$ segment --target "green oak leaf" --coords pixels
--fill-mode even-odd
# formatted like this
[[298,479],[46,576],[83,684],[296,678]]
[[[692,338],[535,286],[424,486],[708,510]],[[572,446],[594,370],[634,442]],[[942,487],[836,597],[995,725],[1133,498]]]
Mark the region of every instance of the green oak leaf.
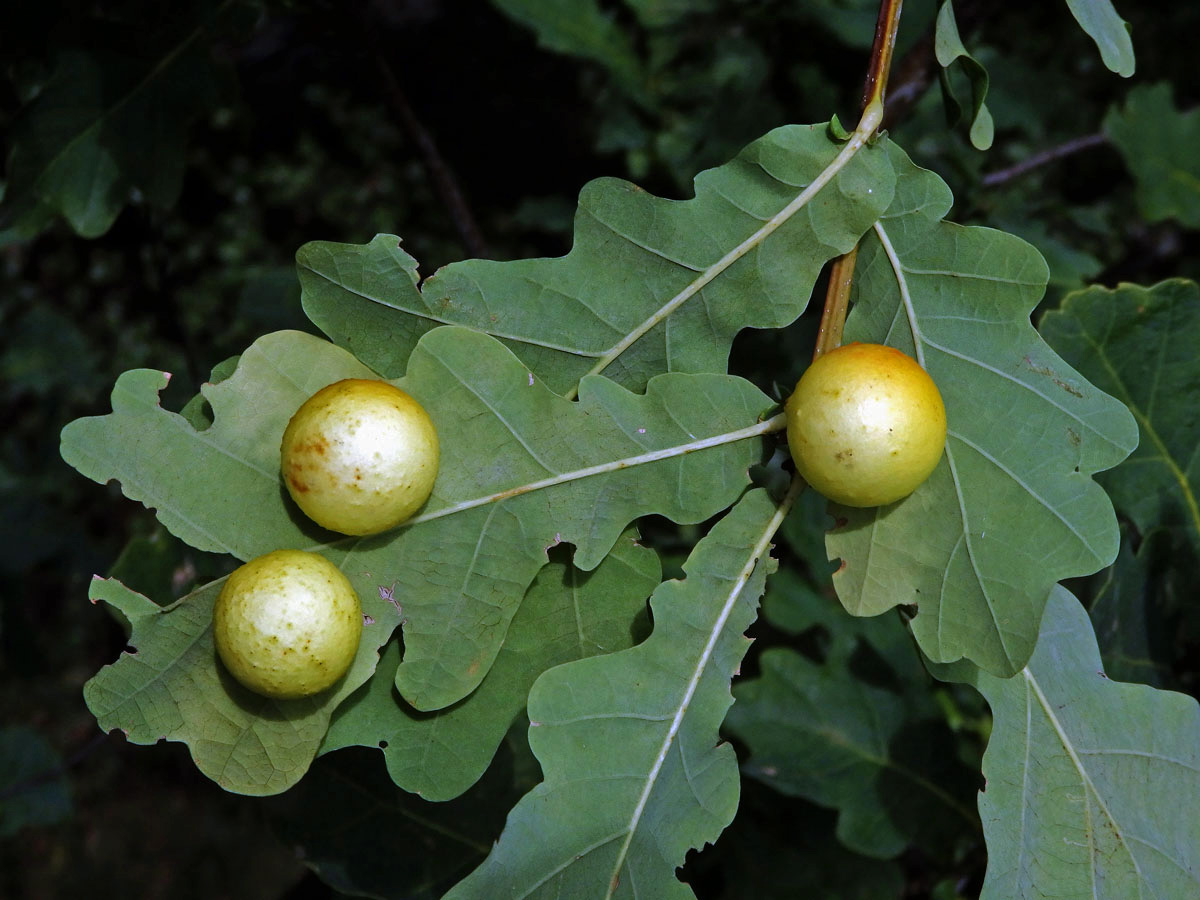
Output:
[[1121,19],[1110,0],[1065,0],[1072,14],[1083,29],[1093,40],[1100,51],[1102,60],[1108,69],[1124,77],[1130,77],[1135,71],[1135,56],[1127,22]]
[[1200,138],[1200,108],[1181,113],[1175,108],[1170,83],[1162,82],[1152,85],[1144,85],[1131,90],[1120,108],[1114,106],[1105,117],[1104,129],[1135,178],[1139,212],[1151,223],[1173,218],[1190,229],[1200,229],[1200,160],[1196,151]]
[[734,685],[735,703],[726,720],[727,729],[750,749],[742,771],[781,792],[840,810],[836,836],[849,849],[877,858],[893,858],[914,843],[936,855],[948,855],[958,834],[980,827],[970,801],[978,779],[956,757],[955,741],[930,691],[931,681],[902,622],[896,615],[862,619],[848,616],[832,599],[813,592],[800,577],[784,569],[771,578],[764,604],[765,617],[779,628],[797,634],[819,626],[829,636],[823,659],[817,662],[789,648],[768,648],[760,657],[761,675]]
[[357,585],[367,622],[356,656],[347,674],[328,691],[308,698],[285,700],[268,699],[241,686],[218,662],[212,636],[212,608],[225,579],[212,582],[164,608],[113,579],[95,578],[88,595],[94,602],[105,601],[131,624],[130,647],[116,662],[103,668],[85,684],[84,697],[102,730],[122,730],[133,744],[153,744],[162,739],[187,743],[196,767],[228,791],[260,796],[281,792],[299,781],[315,756],[334,708],[372,676],[380,647],[399,623],[399,614],[392,605],[363,591],[360,580]]
[[[323,744],[321,753],[352,745],[381,748],[394,783],[433,802],[458,797],[482,776],[512,723],[523,712],[530,687],[542,672],[564,662],[631,647],[648,598],[662,578],[656,553],[636,543],[636,530],[628,529],[597,568],[583,573],[560,553],[537,574],[514,617],[493,666],[475,691],[451,708],[419,714],[395,695],[391,678],[375,678],[339,708]],[[400,663],[400,648],[395,642],[386,648],[378,671],[392,673]]]
[[535,684],[529,696],[530,743],[546,778],[513,808],[497,844],[483,864],[445,896],[447,900],[517,896],[534,898],[596,896],[666,900],[694,895],[674,874],[689,849],[715,840],[735,815],[739,790],[736,758],[731,746],[719,742],[718,730],[731,701],[729,683],[750,643],[743,633],[753,620],[766,575],[775,566],[767,551],[782,512],[763,489],[752,490],[698,543],[685,565],[686,580],[665,582],[651,598],[655,629],[643,644],[620,652],[571,662],[544,673]]
[[[989,78],[986,68],[968,52],[961,39],[951,0],[943,0],[938,12],[935,29],[935,55],[940,68],[940,77],[943,99],[951,126],[965,118],[971,143],[977,150],[990,149],[994,135],[994,125],[992,116],[985,103],[989,85]],[[971,96],[969,107],[958,100],[949,68],[957,63],[968,79]]]
[[1180,402],[1200,396],[1200,367],[1195,354],[1200,342],[1200,289],[1195,282],[1175,278],[1148,288],[1126,284],[1112,290],[1097,286],[1068,295],[1058,310],[1046,313],[1039,326],[1049,345],[1099,387],[1123,401],[1136,419],[1142,436],[1138,447],[1124,463],[1101,477],[1119,511],[1130,517],[1144,534],[1161,525],[1177,531],[1200,553],[1200,420],[1193,402]]
[[849,250],[890,203],[894,177],[883,145],[867,146],[860,134],[844,145],[829,140],[823,125],[781,127],[747,146],[733,161],[696,176],[694,198],[680,201],[658,198],[629,183],[610,178],[590,182],[580,194],[572,251],[560,258],[507,261],[468,260],[446,266],[418,285],[417,264],[390,234],[362,246],[313,241],[299,249],[297,259],[306,313],[327,335],[381,373],[393,378],[403,373],[410,350],[422,333],[444,322],[466,325],[501,338],[552,390],[572,396],[582,375],[599,371],[632,390],[642,390],[650,377],[665,372],[725,372],[732,339],[744,328],[783,327],[804,311],[819,272],[828,260]]
[[929,480],[903,501],[877,509],[836,509],[842,523],[826,538],[830,555],[844,560],[833,581],[846,608],[855,615],[876,615],[899,604],[917,604],[912,629],[924,653],[934,661],[948,662],[964,657],[1005,677],[1021,670],[1034,648],[1046,595],[1055,580],[1098,571],[1114,559],[1120,539],[1112,504],[1091,475],[1120,463],[1138,443],[1135,422],[1123,405],[1085,380],[1041,340],[1028,318],[1045,288],[1048,270],[1034,248],[1020,239],[988,228],[959,226],[942,220],[953,202],[949,190],[937,176],[916,166],[893,144],[893,163],[900,174],[894,203],[863,243],[856,272],[855,306],[847,322],[845,339],[890,343],[917,359],[938,384],[946,405],[948,432],[945,455]]
[[213,411],[213,425],[202,431],[157,405],[164,374],[142,369],[123,374],[113,391],[113,415],[75,421],[62,432],[63,458],[95,481],[119,480],[126,495],[153,507],[168,530],[200,549],[229,552],[243,560],[280,548],[318,549],[338,564],[363,596],[391,596],[404,610],[405,659],[395,675],[400,692],[418,709],[440,709],[469,695],[488,672],[526,588],[547,560],[547,549],[563,541],[576,545],[575,564],[587,571],[597,566],[632,519],[655,512],[679,522],[700,522],[730,505],[748,484],[748,468],[762,456],[761,434],[779,428],[779,420],[758,421],[772,401],[745,380],[721,375],[664,375],[649,382],[645,395],[633,394],[602,377],[584,379],[577,404],[554,394],[496,340],[478,332],[452,327],[426,333],[413,353],[407,376],[396,383],[423,403],[438,430],[442,448],[439,477],[424,509],[397,530],[369,538],[351,538],[323,531],[303,517],[285,494],[279,474],[279,440],[292,413],[317,389],[340,378],[374,376],[348,353],[324,340],[294,331],[263,336],[243,354],[234,376],[202,390]]
[[1067,900],[1126,900],[1137,897],[1181,898],[1200,896],[1200,748],[1200,707],[1193,697],[1143,686],[1113,682],[1106,677],[1086,611],[1068,591],[1056,586],[1047,605],[1041,637],[1029,664],[1011,679],[999,679],[961,663],[944,672],[979,688],[992,708],[994,725],[982,768],[988,786],[978,799],[990,858],[980,900],[1007,900],[1053,896]]
[[211,44],[215,21],[230,4],[224,3],[207,19],[186,27],[171,26],[173,32],[161,42],[150,40],[141,46],[156,48],[155,55],[140,58],[132,53],[109,54],[71,50],[60,54],[48,84],[23,111],[14,129],[2,218],[23,234],[38,230],[50,214],[61,214],[79,235],[93,239],[107,232],[136,189],[155,207],[168,208],[176,202],[183,183],[189,128],[195,119],[218,104],[229,92],[229,75],[213,57]]

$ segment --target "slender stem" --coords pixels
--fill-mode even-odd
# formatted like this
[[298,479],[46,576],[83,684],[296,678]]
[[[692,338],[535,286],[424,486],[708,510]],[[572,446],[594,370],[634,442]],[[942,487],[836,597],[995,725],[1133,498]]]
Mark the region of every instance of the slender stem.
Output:
[[892,62],[903,0],[881,0],[879,15],[877,19],[874,42],[864,92],[863,102],[864,108],[877,101],[882,107],[884,102],[887,84]]
[[857,244],[850,252],[836,259],[831,268],[825,306],[823,311],[813,357],[814,361],[826,352],[840,346],[854,274],[858,249]]
[[992,187],[1005,183],[1039,167],[1071,155],[1108,143],[1108,136],[1101,132],[1078,137],[1034,154],[1007,168],[987,173],[982,180],[983,187]]
[[[881,0],[868,72],[864,88],[863,103],[865,116],[867,111],[874,110],[880,122],[883,118],[886,90],[893,57],[902,4],[902,0]],[[818,336],[813,355],[814,361],[825,353],[840,346],[852,287],[858,249],[856,245],[851,251],[835,260],[831,268]]]

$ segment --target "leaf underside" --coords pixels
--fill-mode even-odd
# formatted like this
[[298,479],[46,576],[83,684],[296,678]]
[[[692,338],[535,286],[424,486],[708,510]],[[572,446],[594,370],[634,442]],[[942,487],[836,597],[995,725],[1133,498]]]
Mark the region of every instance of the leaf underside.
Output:
[[378,598],[363,597],[364,613],[375,621],[365,627],[358,651],[348,673],[328,691],[311,698],[281,701],[268,699],[242,687],[218,662],[212,634],[212,608],[224,580],[213,582],[164,609],[113,579],[94,579],[89,595],[94,602],[102,600],[121,612],[132,625],[129,650],[86,683],[83,697],[103,730],[121,729],[132,743],[151,744],[163,739],[187,743],[196,767],[228,791],[254,795],[276,794],[298,782],[315,756],[333,709],[372,675],[380,647],[399,621],[396,611]]
[[728,683],[750,644],[743,633],[753,620],[768,571],[774,568],[762,542],[774,531],[776,506],[762,489],[750,492],[698,544],[684,566],[686,580],[665,582],[650,599],[656,628],[644,643],[622,652],[576,661],[548,671],[535,684],[529,698],[530,743],[546,778],[513,808],[499,841],[483,865],[447,895],[447,900],[475,897],[627,897],[684,898],[694,896],[674,875],[689,848],[713,841],[734,817],[739,793],[736,757],[731,746],[719,742],[718,730],[731,701]]
[[[631,389],[641,391],[650,378],[664,372],[725,372],[732,339],[744,328],[782,327],[803,313],[818,275],[826,261],[849,250],[890,202],[894,177],[885,152],[878,146],[863,146],[830,182],[770,231],[768,226],[833,162],[841,147],[829,139],[824,125],[780,127],[746,147],[733,161],[696,177],[694,199],[679,201],[658,198],[629,183],[611,178],[595,180],[582,189],[575,219],[574,245],[566,257],[505,262],[469,260],[448,265],[418,285],[417,263],[390,234],[362,246],[313,241],[297,251],[306,314],[331,338],[388,378],[403,374],[410,351],[422,334],[444,322],[465,325],[501,338],[550,389],[566,393],[593,369]],[[654,324],[625,350],[615,350],[649,323]]]
[[1085,380],[1044,343],[1028,319],[1048,279],[1045,263],[1030,245],[1012,236],[983,227],[963,227],[942,221],[953,199],[938,176],[915,167],[894,144],[891,152],[899,177],[894,203],[863,243],[856,272],[855,307],[846,325],[846,339],[889,343],[919,360],[938,384],[947,408],[948,434],[944,457],[928,481],[902,502],[874,509],[836,509],[842,524],[827,536],[828,553],[845,561],[833,580],[846,609],[857,615],[875,615],[900,604],[916,604],[918,613],[911,627],[929,659],[945,663],[964,657],[1004,677],[1021,670],[1034,648],[1045,598],[1054,581],[1099,570],[1114,559],[1120,537],[1111,503],[1092,475],[1121,461],[1137,444],[1137,428],[1126,407]]
[[[316,389],[339,378],[372,374],[343,350],[314,337],[290,331],[265,336],[245,352],[233,377],[204,389],[214,424],[202,431],[157,405],[163,374],[144,370],[125,373],[113,391],[114,414],[75,422],[63,431],[63,457],[95,480],[119,479],[126,494],[156,508],[161,521],[177,535],[202,549],[223,550],[245,559],[283,547],[318,550],[340,565],[364,600],[403,608],[405,656],[395,675],[402,694],[417,708],[438,709],[467,696],[488,673],[526,589],[547,560],[547,549],[563,541],[576,545],[575,564],[586,570],[598,566],[631,520],[654,511],[681,521],[701,521],[726,507],[746,488],[749,467],[761,456],[761,440],[723,437],[756,425],[770,401],[749,383],[726,375],[668,375],[651,381],[645,395],[634,395],[601,378],[585,379],[576,404],[547,391],[497,340],[470,330],[445,327],[424,336],[400,385],[424,404],[436,425],[444,448],[435,493],[417,519],[392,533],[362,540],[321,532],[296,511],[281,486],[278,471],[278,438],[293,411]],[[173,657],[171,665],[184,679],[199,669],[209,692],[220,691],[211,655]],[[133,727],[121,718],[134,708],[120,705],[106,727]],[[718,444],[684,454],[675,450],[716,435]],[[379,646],[398,619],[379,615]],[[179,723],[160,724],[151,716],[146,728],[166,733]],[[205,625],[203,611],[197,602],[192,630]]]
[[1085,610],[1067,590],[1056,586],[1049,601],[1038,647],[1027,667],[1012,679],[999,679],[962,665],[955,678],[974,683],[991,705],[995,722],[983,766],[988,788],[979,796],[989,858],[982,900],[1044,897],[1048,891],[1066,900],[1126,900],[1139,897],[1178,898],[1200,896],[1200,764],[1200,705],[1187,695],[1107,680]]
[[513,620],[494,664],[474,693],[448,709],[420,715],[396,696],[391,676],[401,660],[398,643],[388,645],[378,668],[380,674],[338,709],[320,752],[324,753],[351,745],[381,748],[394,783],[429,800],[445,800],[459,795],[481,777],[513,721],[524,709],[529,689],[540,674],[553,666],[584,657],[625,649],[633,644],[648,598],[662,577],[657,553],[636,543],[636,531],[627,529],[608,556],[592,572],[582,572],[560,553],[537,574]]
[[1118,14],[1110,0],[1066,0],[1069,9],[1081,27],[1095,42],[1105,65],[1108,69],[1124,77],[1130,77],[1135,69],[1135,56],[1128,25]]

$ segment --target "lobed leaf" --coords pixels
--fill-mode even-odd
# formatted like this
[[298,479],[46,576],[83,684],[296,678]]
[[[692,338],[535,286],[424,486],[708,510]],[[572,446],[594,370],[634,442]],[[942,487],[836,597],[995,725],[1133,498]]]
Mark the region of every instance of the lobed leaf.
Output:
[[[188,129],[194,119],[212,107],[228,92],[224,70],[214,61],[206,40],[215,23],[206,19],[178,31],[161,55],[149,58],[69,50],[60,55],[47,85],[23,112],[15,130],[3,213],[24,233],[39,228],[50,215],[61,214],[78,234],[92,238],[106,233],[136,188],[154,205],[163,208],[173,205],[182,187]],[[219,17],[230,4],[222,4],[212,15]]]
[[800,316],[824,262],[850,249],[890,202],[894,178],[886,153],[857,135],[847,144],[835,144],[823,125],[781,127],[747,146],[732,162],[696,176],[694,199],[679,201],[657,198],[631,184],[611,178],[590,182],[580,193],[573,247],[565,257],[502,262],[471,260],[448,265],[419,285],[415,261],[400,249],[397,237],[382,234],[365,246],[313,241],[297,251],[305,311],[324,332],[378,371],[393,378],[403,372],[409,352],[421,334],[445,322],[466,325],[500,338],[554,391],[571,395],[584,374],[599,371],[632,390],[642,390],[650,378],[664,372],[725,372],[732,339],[745,327],[782,327]]
[[[449,708],[432,713],[418,713],[394,694],[392,678],[377,677],[340,707],[322,745],[322,753],[352,745],[381,748],[394,783],[433,802],[455,798],[480,779],[513,722],[523,712],[531,685],[542,672],[565,662],[631,647],[648,598],[661,579],[661,569],[655,552],[636,543],[636,530],[628,529],[596,569],[583,573],[564,557],[551,562],[538,573],[515,614],[493,666],[473,693]],[[380,674],[394,672],[400,662],[400,646],[396,642],[387,647],[379,667]]]
[[954,668],[957,678],[971,682],[984,694],[994,713],[994,726],[983,766],[988,785],[979,802],[990,857],[981,900],[1044,897],[1048,891],[1065,900],[1125,900],[1136,897],[1182,898],[1200,895],[1200,820],[1194,813],[1200,802],[1200,706],[1189,696],[1107,680],[1086,612],[1069,592],[1057,586],[1050,597],[1038,646],[1027,667],[1012,679],[998,679],[964,664]]
[[424,511],[393,532],[369,538],[351,538],[322,531],[297,512],[280,483],[278,441],[291,414],[317,389],[340,378],[372,375],[346,351],[301,332],[281,332],[263,337],[244,353],[233,377],[202,389],[213,410],[213,426],[201,431],[157,404],[164,375],[144,370],[125,373],[113,391],[114,414],[75,422],[63,430],[62,453],[66,460],[94,480],[120,479],[125,494],[154,507],[169,530],[200,549],[223,550],[245,560],[284,547],[320,550],[342,567],[362,597],[391,596],[405,611],[405,657],[396,674],[399,691],[418,709],[440,709],[469,694],[488,672],[526,588],[547,559],[546,549],[562,541],[576,545],[575,563],[587,571],[600,563],[630,521],[657,512],[680,522],[700,522],[730,505],[748,483],[748,469],[761,455],[760,435],[779,426],[757,421],[771,401],[745,380],[719,375],[667,375],[650,381],[645,395],[634,395],[599,376],[583,380],[578,404],[553,394],[495,339],[463,328],[445,328],[426,334],[413,352],[407,377],[397,383],[424,404],[438,430],[442,446],[440,475]]
[[818,662],[782,646],[765,650],[760,657],[761,676],[739,682],[732,691],[736,700],[725,726],[750,749],[742,771],[781,792],[839,810],[837,837],[850,850],[881,859],[894,858],[913,843],[936,855],[948,855],[958,834],[980,826],[969,800],[977,781],[957,758],[954,738],[930,692],[930,680],[899,617],[850,618],[829,599],[814,592],[787,570],[772,577],[764,604],[767,618],[778,627],[797,634],[819,626],[829,635],[829,645]]
[[1200,138],[1200,109],[1181,112],[1174,106],[1171,83],[1161,82],[1153,85],[1142,85],[1130,91],[1122,107],[1113,107],[1106,116],[1102,126],[1135,178],[1139,211],[1147,221],[1156,222],[1174,218],[1187,228],[1200,229],[1200,160],[1195,150]]
[[686,580],[663,583],[651,598],[655,627],[650,637],[636,648],[561,665],[540,676],[529,696],[530,743],[546,778],[513,808],[499,841],[484,863],[447,895],[447,900],[475,897],[689,897],[693,894],[674,876],[688,849],[716,839],[736,813],[739,792],[736,757],[730,746],[719,743],[718,730],[731,701],[729,683],[750,643],[742,633],[752,622],[767,573],[775,566],[766,553],[782,512],[761,488],[748,493],[698,544],[684,566]]
[[846,339],[886,342],[916,358],[937,382],[946,405],[948,430],[945,454],[931,478],[907,499],[882,508],[837,511],[845,523],[826,539],[829,553],[844,560],[833,581],[846,608],[855,615],[876,615],[899,604],[917,604],[912,630],[928,658],[945,662],[964,657],[1004,677],[1021,670],[1034,648],[1046,595],[1055,580],[1097,571],[1113,561],[1120,539],[1110,500],[1090,476],[1119,462],[1137,445],[1136,424],[1124,406],[1085,380],[1042,341],[1027,318],[1046,286],[1047,268],[1035,249],[1018,238],[982,227],[963,227],[942,221],[953,199],[938,176],[919,169],[893,144],[893,163],[899,173],[895,202],[862,245],[856,276],[856,306],[846,325]]
[[1200,396],[1200,369],[1195,352],[1200,343],[1200,287],[1190,281],[1175,278],[1149,288],[1126,284],[1112,290],[1097,286],[1067,296],[1058,310],[1048,312],[1041,321],[1041,333],[1055,350],[1102,389],[1119,398],[1131,411],[1142,434],[1139,446],[1124,463],[1101,478],[1119,510],[1130,517],[1144,534],[1161,525],[1182,534],[1200,552],[1200,418],[1194,403],[1180,401]]
[[212,609],[225,579],[212,582],[165,608],[112,579],[95,578],[88,593],[93,602],[104,600],[131,624],[130,649],[84,684],[84,699],[103,730],[121,729],[133,744],[152,744],[164,739],[186,743],[197,768],[228,791],[261,796],[281,792],[299,781],[315,756],[334,708],[368,679],[374,671],[380,647],[399,622],[399,613],[388,603],[359,591],[368,620],[355,658],[347,674],[328,691],[309,698],[274,701],[243,688],[218,661],[212,635]]

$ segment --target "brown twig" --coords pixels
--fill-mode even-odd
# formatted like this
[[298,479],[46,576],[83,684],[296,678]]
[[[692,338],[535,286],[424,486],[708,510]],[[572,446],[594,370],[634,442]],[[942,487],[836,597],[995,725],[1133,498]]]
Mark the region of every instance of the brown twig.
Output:
[[[850,252],[836,259],[831,268],[821,321],[813,355],[814,360],[840,345],[848,307],[857,255],[857,245]],[[903,0],[881,0],[869,66],[864,88],[863,103],[864,111],[874,104],[883,109]]]
[[881,0],[880,8],[876,24],[873,46],[863,95],[863,107],[866,108],[876,97],[882,102],[885,97],[899,24],[902,0]]
[[813,358],[815,360],[823,353],[840,346],[845,320],[847,314],[858,249],[857,244],[850,252],[834,260],[830,270],[828,287]]
[[1023,175],[1039,167],[1071,155],[1108,143],[1108,136],[1101,132],[1078,137],[1034,154],[1009,167],[991,172],[983,176],[982,183],[984,187],[998,186]]

